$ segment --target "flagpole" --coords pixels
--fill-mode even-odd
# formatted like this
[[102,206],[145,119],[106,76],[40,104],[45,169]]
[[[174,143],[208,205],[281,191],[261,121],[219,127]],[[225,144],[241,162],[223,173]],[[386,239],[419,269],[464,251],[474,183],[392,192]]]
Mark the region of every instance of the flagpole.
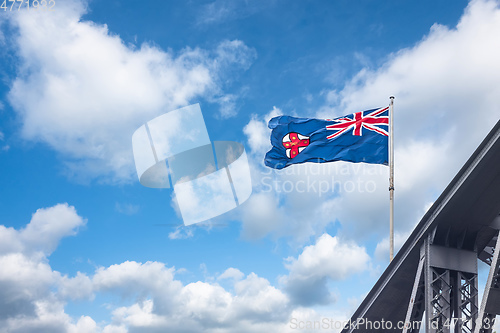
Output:
[[390,126],[389,131],[390,135],[389,136],[389,185],[390,207],[390,261],[392,262],[394,255],[394,140],[393,123],[394,101],[395,96],[390,96],[389,125]]

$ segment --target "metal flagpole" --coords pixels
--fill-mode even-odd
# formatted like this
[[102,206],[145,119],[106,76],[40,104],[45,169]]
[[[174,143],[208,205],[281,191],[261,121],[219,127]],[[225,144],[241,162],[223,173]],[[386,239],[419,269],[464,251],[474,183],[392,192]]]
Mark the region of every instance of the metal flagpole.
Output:
[[389,184],[390,206],[390,261],[392,262],[394,255],[394,144],[393,137],[394,139],[393,124],[394,100],[395,96],[390,96],[389,122]]

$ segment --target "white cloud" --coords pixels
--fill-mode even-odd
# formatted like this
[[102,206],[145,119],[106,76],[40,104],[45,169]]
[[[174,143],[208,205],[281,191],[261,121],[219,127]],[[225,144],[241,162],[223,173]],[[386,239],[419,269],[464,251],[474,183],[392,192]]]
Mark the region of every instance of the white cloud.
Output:
[[2,267],[0,274],[0,292],[1,296],[0,307],[3,318],[23,314],[29,316],[35,316],[37,309],[36,301],[49,296],[48,291],[57,278],[57,274],[51,270],[50,266],[41,259],[30,258],[20,253],[11,253],[0,256],[0,263]]
[[[257,332],[263,327],[278,329],[286,322],[290,313],[288,309],[288,298],[284,293],[270,285],[269,281],[251,273],[244,280],[240,275],[234,285],[234,295],[217,284],[198,281],[184,286],[178,281],[173,279],[173,269],[167,269],[162,263],[152,262],[142,264],[134,262],[127,262],[122,264],[99,269],[93,279],[97,289],[117,292],[133,300],[133,305],[113,309],[113,322],[108,329],[125,329],[129,332],[158,332],[168,330],[179,332],[196,332],[201,330],[208,332]],[[238,270],[226,270],[233,277]]]
[[244,276],[244,274],[239,270],[235,268],[227,268],[222,274],[217,277],[217,280],[230,279],[237,281],[241,280]]
[[153,302],[150,300],[146,300],[140,303],[137,303],[129,307],[121,307],[113,311],[113,315],[115,319],[120,321],[129,326],[144,327],[148,327],[162,325],[166,325],[165,319],[153,313]]
[[309,278],[313,276],[327,276],[334,280],[341,280],[346,278],[352,274],[358,273],[366,269],[369,259],[365,249],[353,243],[341,243],[337,237],[333,237],[328,234],[324,234],[317,239],[316,244],[305,247],[301,255],[296,259],[292,258],[288,258],[288,264],[285,265],[290,271],[290,275],[297,278]]
[[66,204],[59,204],[49,208],[39,209],[34,213],[30,222],[26,227],[20,231],[19,235],[21,240],[30,250],[41,251],[45,254],[49,254],[55,249],[62,238],[68,236],[76,235],[78,228],[86,225],[86,220],[77,215],[75,208]]
[[18,236],[18,232],[13,228],[7,228],[0,224],[0,254],[5,254],[11,252],[19,252],[24,250],[24,247]]
[[272,319],[278,319],[285,320],[288,315],[288,309],[289,305],[288,298],[283,292],[270,285],[269,281],[256,275],[255,273],[251,273],[246,278],[235,283],[235,291],[238,298],[239,305],[243,310],[240,316],[242,316],[248,312],[261,315],[265,318]]
[[75,325],[72,319],[63,311],[63,304],[54,299],[35,301],[34,303],[36,312],[36,316],[26,315],[22,315],[10,318],[4,322],[2,322],[2,327],[0,328],[0,332],[11,333],[29,333],[44,332],[65,333],[69,332],[73,333],[96,332],[93,328],[97,325],[90,317],[82,316]]
[[[36,210],[29,225],[19,230],[0,226],[0,266],[0,332],[38,332],[42,331],[79,333],[90,332],[163,332],[167,330],[178,332],[241,332],[282,331],[290,313],[288,297],[281,291],[270,285],[269,281],[252,273],[246,277],[238,269],[230,268],[218,277],[231,284],[233,292],[229,292],[215,282],[196,282],[185,285],[175,278],[176,269],[159,262],[141,263],[130,261],[96,269],[92,276],[79,272],[72,278],[53,270],[48,263],[48,257],[53,251],[62,237],[73,235],[86,221],[77,215],[74,208],[64,203],[53,207]],[[98,323],[84,314],[74,320],[64,311],[68,301],[83,300],[94,302],[96,294],[106,294],[117,295],[121,301],[106,304],[111,316],[111,321]],[[39,235],[37,240],[33,234]]]
[[61,277],[58,282],[58,293],[60,297],[64,299],[77,300],[93,300],[95,296],[94,291],[94,287],[91,279],[87,275],[80,272],[77,272],[76,276],[72,278],[65,276]]
[[[263,237],[273,231],[284,228],[284,221],[286,221],[286,214],[283,208],[279,207],[279,200],[271,193],[254,193],[245,204],[241,208],[242,227],[243,227],[242,233],[245,238],[252,239],[257,239]],[[251,178],[255,181],[254,177]]]
[[80,227],[84,226],[86,222],[82,217],[78,216],[74,207],[67,204],[59,204],[52,207],[37,210],[32,216],[30,223],[24,228],[18,231],[12,228],[6,228],[0,224],[0,254],[16,253],[17,252],[29,255],[33,255],[36,257],[41,255],[45,256],[51,254],[63,237],[75,235]]
[[234,115],[235,95],[229,99],[221,97],[226,73],[234,68],[247,68],[255,57],[255,52],[240,41],[223,41],[213,52],[196,48],[186,48],[178,52],[164,51],[153,45],[145,43],[139,48],[125,45],[119,37],[108,30],[107,26],[80,20],[86,9],[79,0],[63,3],[52,15],[25,12],[10,16],[10,23],[20,30],[16,42],[20,59],[20,74],[14,81],[8,98],[22,121],[22,135],[24,139],[44,142],[63,155],[70,172],[79,177],[109,177],[107,181],[128,181],[134,177],[130,141],[133,131],[143,123],[160,114],[188,104],[195,98],[219,98],[225,116]]
[[85,221],[82,217],[78,216],[74,207],[62,203],[52,207],[37,210],[30,222],[25,228],[18,230],[0,225],[0,286],[0,332],[38,332],[42,331],[59,332],[92,332],[96,324],[90,317],[82,317],[75,323],[64,311],[65,299],[88,298],[91,291],[85,283],[86,279],[81,273],[74,278],[69,278],[52,269],[48,263],[47,257],[53,252],[62,238],[68,236],[76,234],[78,228],[84,225]]
[[92,280],[95,289],[103,291],[112,290],[117,290],[125,296],[130,296],[136,294],[144,296],[153,291],[164,295],[166,300],[170,293],[180,288],[180,282],[174,280],[174,268],[166,268],[163,264],[156,262],[147,262],[143,264],[132,261],[127,261],[121,264],[112,265],[106,269],[102,267],[97,270]]
[[[377,244],[374,255],[379,260],[389,262],[390,246],[389,238],[387,237],[381,241]],[[394,253],[397,253],[401,247],[407,239],[411,232],[403,233],[396,232],[394,235]]]
[[98,331],[96,322],[90,317],[86,316],[81,316],[77,322],[76,327],[72,327],[67,331],[70,333],[94,333]]
[[288,276],[282,277],[281,280],[294,302],[301,305],[326,304],[331,303],[336,297],[330,293],[326,283],[330,280],[338,281],[361,272],[367,269],[370,259],[365,249],[351,242],[341,242],[337,237],[333,237],[325,233],[317,239],[314,245],[306,246],[301,254],[296,259],[292,257],[287,258],[285,265],[290,272]]
[[264,156],[267,151],[271,148],[270,139],[269,139],[271,131],[267,126],[267,124],[270,119],[283,113],[281,109],[280,109],[275,106],[274,105],[272,110],[262,118],[255,115],[253,115],[249,123],[244,127],[243,132],[247,136],[247,140],[252,152],[259,155],[260,157]]

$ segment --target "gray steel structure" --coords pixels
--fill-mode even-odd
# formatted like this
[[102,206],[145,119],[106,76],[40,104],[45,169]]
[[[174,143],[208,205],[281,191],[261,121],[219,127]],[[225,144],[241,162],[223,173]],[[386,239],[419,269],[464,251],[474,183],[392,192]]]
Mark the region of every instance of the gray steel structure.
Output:
[[[500,243],[498,235],[500,228],[500,120],[468,160],[444,191],[427,212],[372,289],[352,316],[350,325],[345,326],[342,333],[361,332],[419,332],[419,325],[425,326],[425,333],[451,332],[491,333],[495,317],[500,314],[500,264],[499,255]],[[490,265],[490,271],[481,305],[478,299],[478,259]],[[407,322],[406,328],[401,326]]]

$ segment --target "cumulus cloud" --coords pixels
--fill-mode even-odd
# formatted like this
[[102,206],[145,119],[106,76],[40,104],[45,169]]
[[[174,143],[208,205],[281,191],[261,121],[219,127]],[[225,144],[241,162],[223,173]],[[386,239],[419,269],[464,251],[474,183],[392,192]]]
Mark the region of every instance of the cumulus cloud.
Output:
[[[324,233],[313,245],[309,246],[296,258],[287,258],[285,266],[289,271],[289,275],[281,277],[283,291],[271,285],[269,281],[253,273],[246,275],[237,268],[229,268],[212,281],[222,281],[230,283],[232,293],[217,283],[198,281],[184,285],[175,278],[175,269],[158,262],[149,262],[145,263],[129,262],[98,269],[92,279],[96,292],[112,292],[132,301],[131,305],[118,307],[112,310],[113,321],[105,328],[129,332],[158,332],[171,329],[177,332],[193,332],[201,330],[208,332],[258,332],[264,329],[280,332],[286,330],[290,318],[303,312],[301,305],[330,304],[333,300],[325,283],[332,280],[339,281],[364,271],[369,263],[369,258],[364,249],[352,243],[343,243],[337,238]],[[348,316],[343,313],[342,318]]]
[[[63,237],[75,235],[80,227],[85,225],[86,220],[77,215],[75,208],[66,204],[60,204],[55,206],[37,210],[26,227],[18,230],[0,225],[0,265],[0,332],[38,332],[42,331],[59,332],[156,332],[171,329],[177,332],[193,332],[203,330],[220,332],[219,327],[227,327],[227,331],[258,332],[263,327],[273,330],[282,326],[288,315],[288,298],[283,292],[270,285],[268,281],[252,273],[246,277],[238,269],[229,269],[219,277],[233,281],[234,295],[215,283],[197,282],[184,285],[174,277],[176,269],[157,262],[141,263],[130,261],[96,269],[92,276],[78,272],[73,278],[52,270],[47,260]],[[109,324],[99,325],[90,317],[82,316],[78,319],[73,319],[63,310],[68,301],[83,299],[92,301],[97,293],[112,293],[132,305],[112,307],[112,319]]]
[[334,280],[342,280],[352,274],[360,272],[364,270],[369,260],[369,257],[364,249],[355,244],[341,243],[337,237],[333,237],[328,234],[324,234],[316,240],[316,244],[305,247],[302,253],[297,259],[289,258],[286,266],[290,271],[290,275],[299,278],[309,278],[316,275],[323,276],[327,276]]
[[[500,27],[500,11],[498,1],[486,0],[475,0],[469,4],[456,27],[449,28],[435,23],[426,36],[414,46],[389,55],[385,63],[377,69],[363,69],[341,90],[323,91],[321,95],[326,97],[326,104],[315,113],[318,118],[330,118],[387,104],[389,96],[395,95],[395,177],[396,195],[395,212],[396,230],[401,234],[406,234],[414,227],[425,211],[427,204],[435,199],[498,120],[500,112],[496,98],[500,92],[500,65],[497,60],[500,56],[500,40],[495,36]],[[344,237],[362,239],[386,234],[388,219],[387,167],[376,169],[372,166],[365,165],[356,171],[355,166],[350,167],[349,176],[331,166],[321,166],[324,176],[319,178],[310,172],[297,176],[273,173],[273,178],[281,182],[281,195],[275,188],[267,190],[262,185],[263,176],[258,177],[254,192],[265,191],[267,196],[278,202],[276,212],[285,211],[288,219],[286,225],[260,223],[264,226],[260,235],[283,234],[284,227],[293,238],[307,241],[309,236],[321,234],[329,223],[337,221],[342,225],[340,232]],[[263,119],[252,118],[245,129],[250,149],[261,152],[268,137]],[[297,185],[299,181],[315,179],[331,183],[333,176],[344,191],[329,191],[318,198],[318,187],[297,194]],[[345,191],[344,186],[350,182],[368,184],[373,191]],[[249,222],[255,220],[252,209],[248,209],[242,219]],[[308,229],[296,228],[290,233],[290,227],[300,222],[309,225]],[[283,184],[290,180],[292,190],[283,195]],[[307,168],[301,165],[288,168],[295,174]],[[269,172],[260,168],[260,174]],[[369,175],[370,170],[374,170],[375,174]],[[326,209],[325,215],[318,213]]]
[[[140,263],[132,261],[99,268],[91,276],[79,272],[72,278],[51,269],[47,259],[63,237],[74,235],[86,221],[76,213],[74,207],[64,204],[37,210],[26,227],[18,230],[0,225],[0,265],[0,332],[38,332],[42,331],[59,332],[158,332],[172,329],[177,332],[195,332],[201,330],[219,332],[221,327],[226,327],[225,331],[258,332],[263,328],[278,331],[288,317],[288,298],[283,292],[270,285],[269,281],[251,273],[246,277],[237,269],[229,269],[219,277],[232,280],[234,295],[215,283],[197,282],[184,285],[175,278],[175,267],[166,267],[163,263],[153,262]],[[111,309],[111,323],[99,325],[90,317],[84,316],[74,320],[63,310],[68,301],[83,299],[93,301],[96,293],[112,293],[131,305],[115,306]]]
[[[2,271],[0,272],[1,298],[1,302],[0,306],[3,320],[7,320],[10,316],[21,314],[35,316],[37,309],[37,301],[47,295],[47,290],[51,287],[55,280],[56,276],[48,264],[39,259],[29,257],[20,253],[11,253],[0,256],[0,262],[2,265]],[[34,275],[38,278],[33,279]]]
[[[82,317],[75,323],[64,311],[65,297],[75,298],[88,297],[89,290],[85,277],[79,274],[73,279],[52,270],[47,259],[57,246],[60,240],[64,237],[75,235],[80,227],[85,225],[86,221],[76,213],[75,208],[66,204],[59,204],[52,207],[40,209],[35,212],[27,226],[19,230],[0,225],[0,277],[0,332],[38,332],[42,331],[59,332],[85,332],[95,326],[95,322],[87,317]],[[53,290],[59,290],[60,294],[55,294]]]
[[194,332],[202,330],[209,332],[229,332],[233,331],[256,332],[263,327],[278,329],[284,325],[290,313],[288,297],[281,291],[270,285],[269,281],[252,273],[243,279],[242,273],[235,269],[229,269],[223,274],[223,278],[234,278],[234,294],[215,283],[211,283],[199,281],[185,285],[174,279],[175,270],[157,262],[150,262],[143,264],[135,262],[126,262],[121,264],[99,269],[92,280],[97,291],[113,291],[133,300],[132,305],[117,308],[112,311],[113,322],[109,327],[115,329],[125,329],[129,332],[157,332],[168,330],[179,332]]
[[30,222],[24,229],[20,231],[20,238],[22,242],[28,249],[41,251],[45,254],[50,254],[57,246],[59,242],[63,237],[76,235],[78,228],[85,225],[86,220],[77,215],[75,208],[66,204],[59,204],[49,208],[37,210]]
[[29,255],[50,255],[63,237],[75,235],[80,227],[85,226],[86,220],[77,215],[75,208],[66,204],[59,204],[52,207],[40,209],[33,214],[30,222],[25,228],[18,230],[0,225],[0,254],[16,253],[17,252]]
[[[70,277],[52,269],[49,263],[49,258],[62,238],[76,234],[87,221],[78,215],[74,207],[64,204],[59,204],[52,207],[36,210],[29,224],[19,230],[0,226],[0,266],[0,332],[38,332],[42,331],[59,332],[163,332],[167,331],[184,332],[286,332],[291,316],[305,312],[300,305],[309,304],[327,304],[333,300],[315,292],[320,290],[330,295],[325,282],[341,280],[363,271],[368,261],[365,249],[351,243],[343,243],[336,237],[324,234],[312,245],[305,248],[297,258],[287,258],[284,263],[290,274],[281,278],[282,289],[277,287],[255,273],[245,274],[237,268],[231,267],[215,277],[206,276],[206,280],[185,284],[176,278],[177,269],[155,261],[141,262],[129,261],[98,268],[91,274],[77,272],[75,276]],[[84,300],[96,305],[97,295],[110,295],[116,300],[106,304],[111,319],[98,323],[84,313],[78,318],[73,318],[64,311],[69,302]],[[318,298],[304,298],[304,290]]]
[[230,279],[232,279],[236,281],[241,280],[244,276],[244,274],[239,270],[235,268],[227,268],[222,274],[217,277],[217,280]]
[[247,69],[255,57],[255,51],[239,40],[223,41],[213,50],[186,48],[177,52],[165,51],[154,45],[146,43],[138,48],[126,45],[119,37],[108,30],[107,26],[80,19],[86,11],[84,3],[76,0],[64,3],[50,16],[33,12],[22,12],[11,15],[9,22],[19,31],[15,38],[16,54],[20,57],[19,74],[15,79],[8,97],[11,104],[20,117],[22,124],[21,134],[24,139],[43,142],[62,154],[69,172],[79,177],[105,177],[106,181],[128,181],[133,178],[133,163],[130,141],[133,131],[145,122],[160,114],[188,104],[194,99],[207,98],[219,103],[223,116],[234,116],[236,96],[225,95],[222,90],[228,74],[237,69]]
[[62,299],[75,300],[93,300],[95,296],[94,291],[94,287],[91,279],[87,275],[77,271],[77,275],[71,278],[67,276],[63,276],[59,279],[58,284],[58,294]]
[[288,276],[282,277],[281,281],[291,296],[293,301],[301,305],[326,304],[331,302],[335,299],[328,289],[327,282],[330,280],[336,281],[343,280],[350,276],[361,272],[367,269],[370,258],[365,249],[353,243],[349,243],[341,242],[338,237],[333,237],[328,234],[324,234],[316,240],[314,245],[306,246],[297,259],[290,257],[286,259],[286,268],[290,271]]

